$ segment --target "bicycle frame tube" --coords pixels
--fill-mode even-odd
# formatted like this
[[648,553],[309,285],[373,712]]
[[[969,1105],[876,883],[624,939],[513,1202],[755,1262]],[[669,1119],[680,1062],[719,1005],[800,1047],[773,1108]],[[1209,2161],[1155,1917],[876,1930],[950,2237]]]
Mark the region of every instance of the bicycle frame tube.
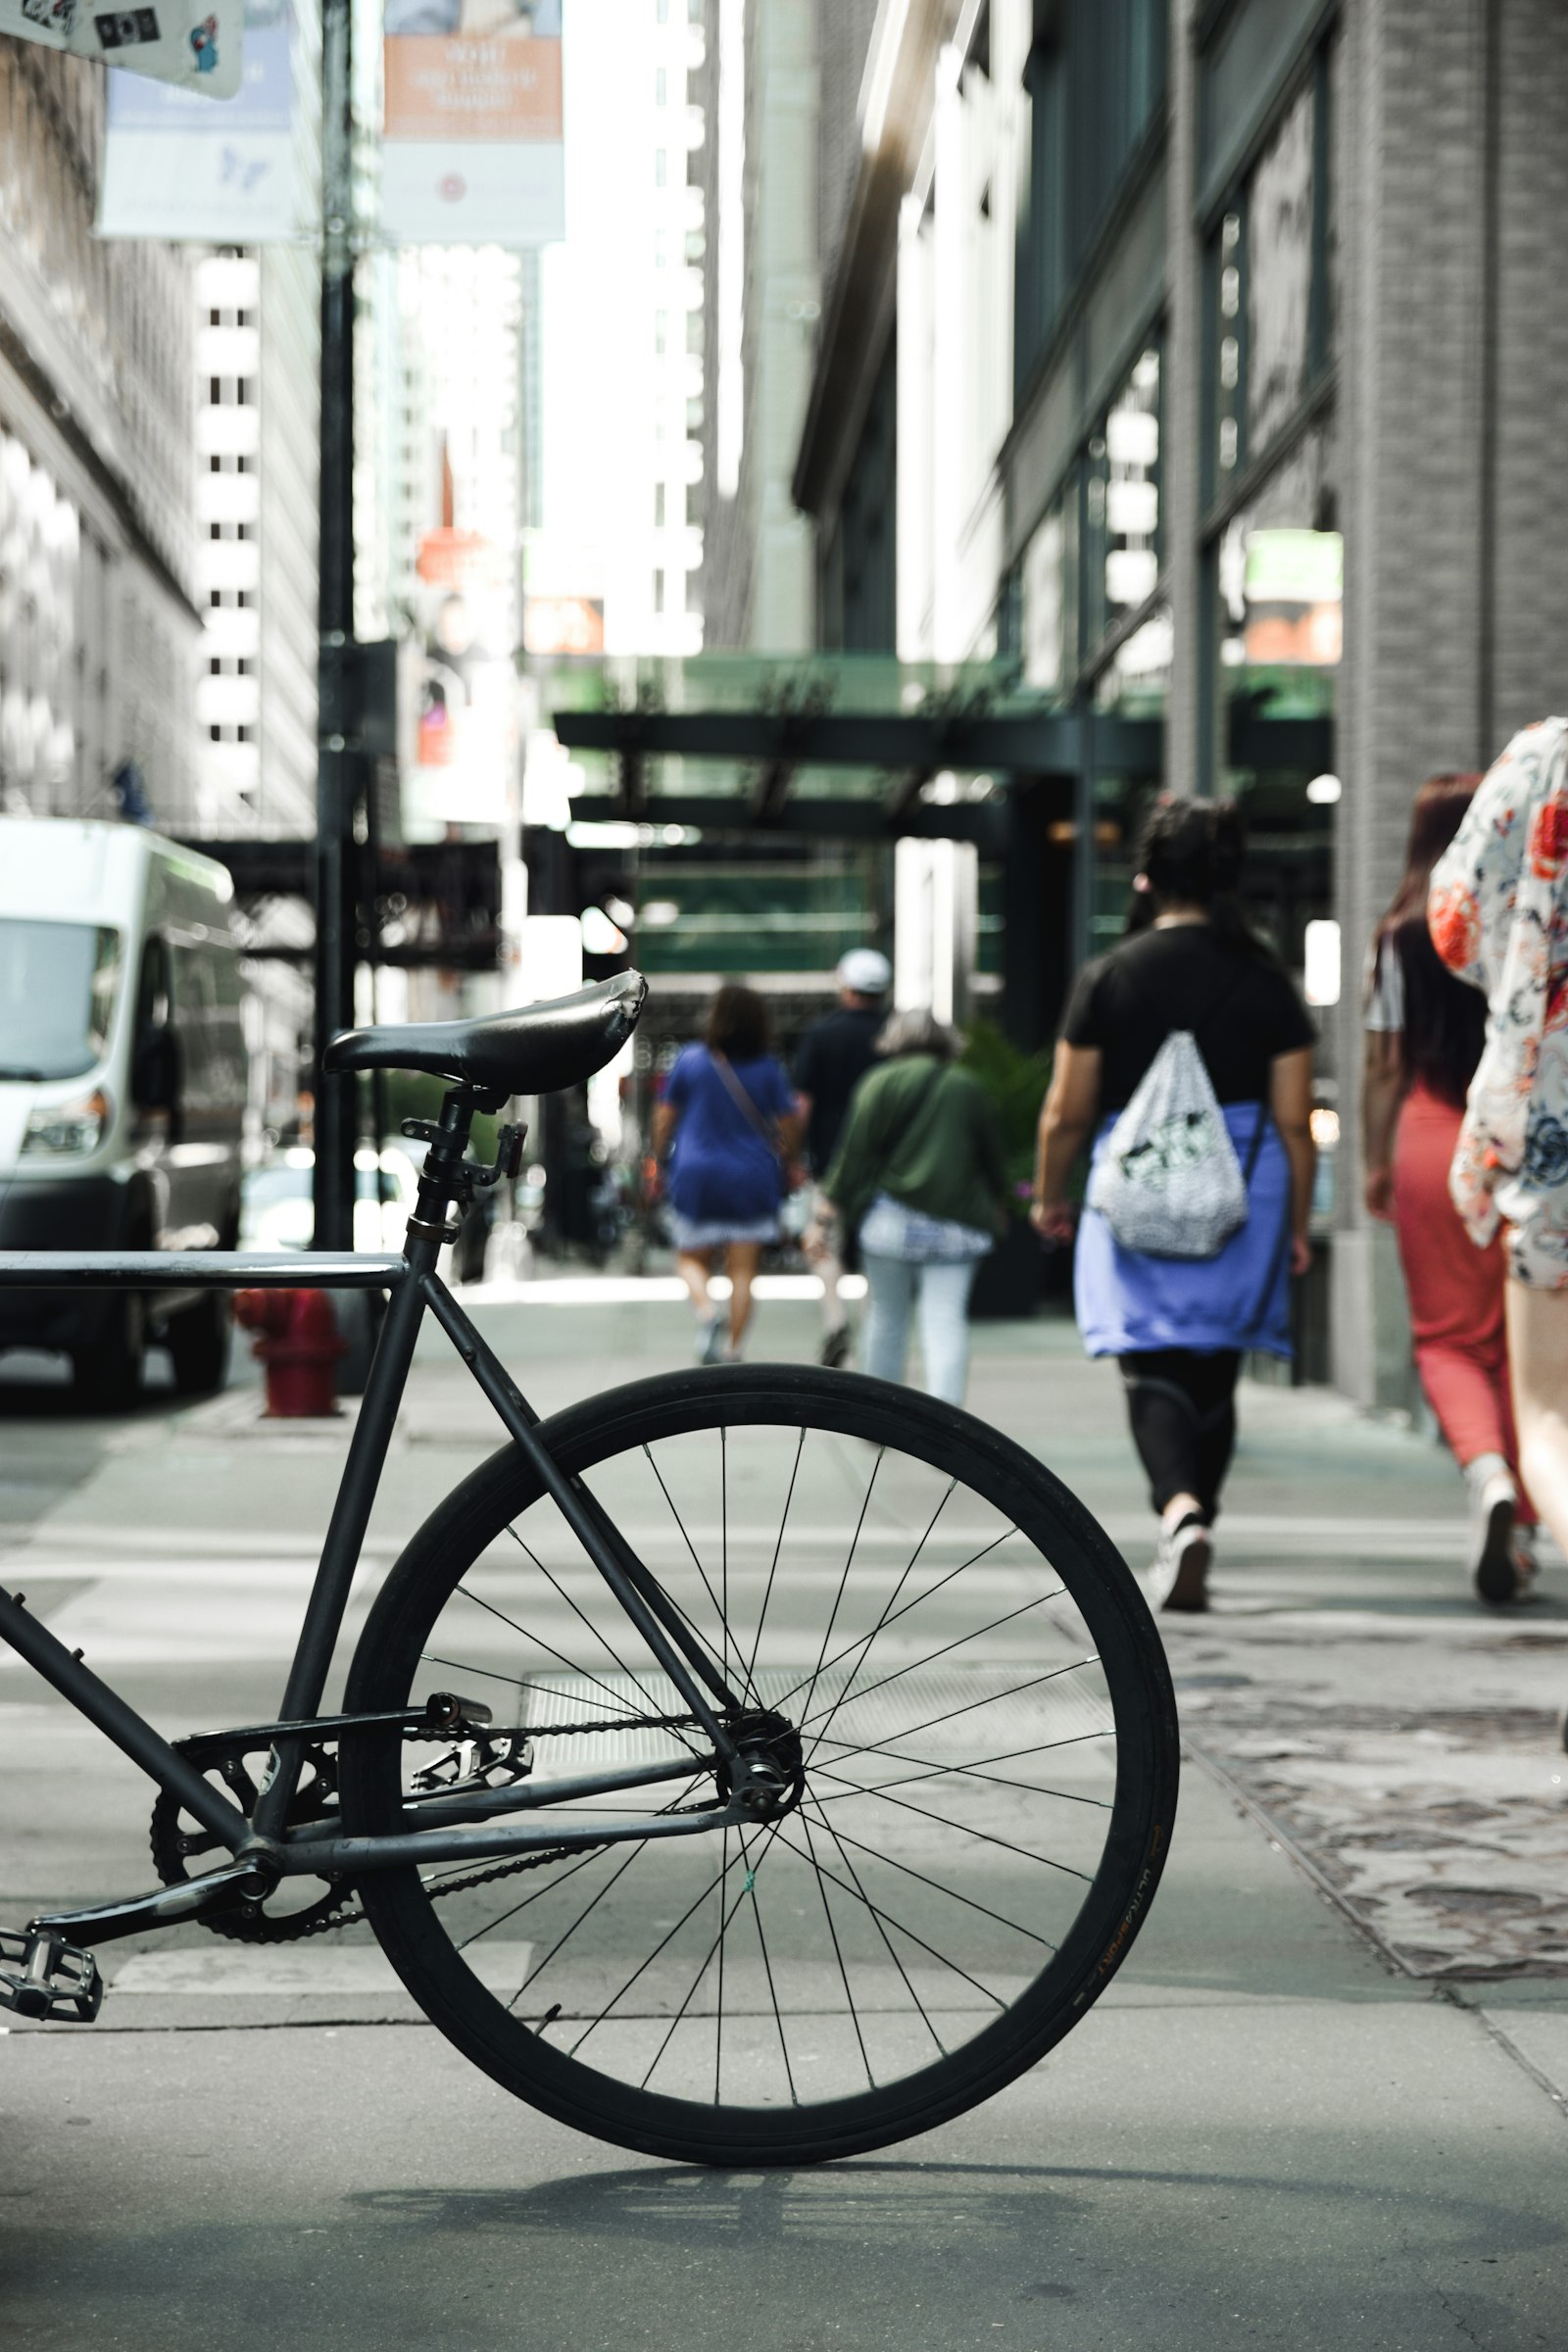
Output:
[[[736,1760],[736,1744],[714,1710],[737,1711],[742,1702],[583,1481],[561,1470],[538,1438],[538,1416],[436,1274],[442,1224],[467,1139],[473,1103],[449,1096],[402,1253],[94,1252],[0,1251],[0,1286],[132,1289],[284,1287],[381,1289],[391,1294],[288,1677],[278,1719],[297,1722],[318,1716],[425,1307],[429,1306],[537,1478],[725,1762]],[[727,1821],[728,1811],[610,1826],[591,1832],[548,1831],[523,1825],[459,1832],[431,1805],[428,1828],[388,1838],[288,1840],[285,1834],[308,1734],[276,1737],[252,1824],[140,1716],[27,1612],[20,1598],[0,1590],[0,1635],[64,1696],[233,1852],[262,1839],[291,1876],[314,1868],[354,1869],[518,1850],[547,1843],[611,1842],[640,1835],[688,1835]],[[546,1790],[495,1792],[483,1811],[524,1810],[566,1799]],[[572,1794],[610,1793],[635,1784],[616,1772],[571,1784]]]
[[694,1671],[721,1706],[737,1711],[741,1704],[700,1643],[669,1606],[657,1581],[636,1557],[586,1487],[559,1467],[537,1437],[538,1419],[503,1366],[432,1270],[419,1283],[433,1312],[517,1446],[631,1621],[635,1624],[723,1757],[734,1758],[736,1745],[692,1679]]

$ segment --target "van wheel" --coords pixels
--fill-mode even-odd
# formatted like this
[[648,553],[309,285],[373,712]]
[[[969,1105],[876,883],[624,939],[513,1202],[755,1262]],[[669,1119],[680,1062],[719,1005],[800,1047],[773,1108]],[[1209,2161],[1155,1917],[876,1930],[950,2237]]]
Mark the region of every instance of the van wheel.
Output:
[[231,1304],[227,1293],[216,1291],[200,1295],[194,1303],[171,1317],[166,1335],[177,1393],[187,1396],[207,1396],[221,1391],[227,1377],[231,1325]]
[[108,1318],[96,1348],[73,1356],[74,1396],[83,1410],[91,1412],[124,1411],[134,1404],[140,1393],[147,1344],[147,1301],[141,1294],[131,1293],[112,1298]]

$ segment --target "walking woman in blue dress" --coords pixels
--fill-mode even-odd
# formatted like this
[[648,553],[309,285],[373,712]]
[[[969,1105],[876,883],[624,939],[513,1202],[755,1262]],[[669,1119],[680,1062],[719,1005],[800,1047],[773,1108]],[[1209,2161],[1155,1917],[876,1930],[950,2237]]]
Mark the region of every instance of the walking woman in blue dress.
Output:
[[[753,1285],[763,1248],[779,1236],[779,1214],[789,1163],[799,1149],[804,1124],[789,1077],[771,1051],[766,1003],[758,993],[740,983],[725,983],[712,1000],[704,1042],[688,1045],[677,1057],[653,1121],[654,1150],[662,1160],[668,1154],[668,1194],[679,1267],[697,1312],[699,1361],[738,1360],[752,1312]],[[710,1298],[709,1280],[718,1253],[724,1253],[731,1289],[727,1327]]]
[[1248,1189],[1248,1219],[1212,1258],[1157,1256],[1122,1248],[1098,1210],[1084,1210],[1075,1260],[1075,1309],[1087,1352],[1119,1359],[1132,1429],[1160,1524],[1155,1586],[1164,1609],[1204,1609],[1221,1488],[1236,1445],[1235,1389],[1245,1351],[1291,1355],[1290,1281],[1310,1265],[1308,1228],[1314,1162],[1310,1126],[1313,1027],[1286,972],[1247,926],[1236,902],[1246,836],[1234,805],[1168,799],[1154,809],[1141,844],[1136,889],[1147,894],[1153,917],[1080,974],[1067,1010],[1040,1123],[1033,1221],[1046,1237],[1067,1241],[1075,1223],[1067,1189],[1078,1154],[1092,1141],[1095,1160],[1168,1035],[1185,1030],[1195,1037]]

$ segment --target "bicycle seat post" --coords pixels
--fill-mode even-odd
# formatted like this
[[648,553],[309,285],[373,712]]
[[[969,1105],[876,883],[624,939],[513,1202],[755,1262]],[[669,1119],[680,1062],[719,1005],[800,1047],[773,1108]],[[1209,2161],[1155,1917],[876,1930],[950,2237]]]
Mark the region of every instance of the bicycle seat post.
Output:
[[471,1191],[471,1181],[465,1162],[475,1111],[492,1106],[492,1098],[481,1099],[475,1090],[461,1086],[451,1089],[444,1098],[439,1121],[432,1126],[422,1122],[411,1123],[426,1141],[426,1152],[419,1178],[416,1214],[408,1220],[409,1257],[420,1272],[431,1270],[441,1244],[456,1237],[456,1226],[448,1223],[447,1208],[465,1204]]

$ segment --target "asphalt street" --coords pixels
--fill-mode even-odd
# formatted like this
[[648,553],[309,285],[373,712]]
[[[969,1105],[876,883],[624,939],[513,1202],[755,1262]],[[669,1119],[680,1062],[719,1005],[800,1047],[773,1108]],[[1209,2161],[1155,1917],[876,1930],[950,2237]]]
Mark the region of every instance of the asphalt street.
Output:
[[[1106,1998],[1044,2064],[984,2108],[900,2148],[819,2172],[721,2175],[623,2156],[510,2100],[421,2021],[365,1937],[243,1951],[194,1930],[115,1947],[98,2027],[11,2030],[0,2046],[5,2340],[30,2352],[86,2346],[428,2347],[444,2352],[755,2344],[760,2352],[953,2352],[985,2342],[1068,2352],[1090,2347],[1555,2346],[1562,2341],[1568,2015],[1568,1830],[1553,1712],[1568,1690],[1568,1569],[1548,1569],[1544,1600],[1504,1619],[1482,1617],[1465,1591],[1457,1481],[1428,1442],[1316,1394],[1250,1386],[1210,1616],[1165,1628],[1190,1748],[1173,1857],[1149,1926]],[[61,1392],[14,1360],[0,1385],[0,1530],[7,1580],[168,1732],[261,1719],[274,1708],[345,1438],[261,1424],[247,1367],[223,1398],[189,1409],[159,1394],[128,1423],[74,1420]],[[146,1786],[18,1664],[0,1670],[0,1918],[148,1886]],[[1071,1330],[1046,1321],[981,1328],[970,1402],[1063,1475],[1141,1567],[1150,1540],[1112,1371],[1082,1364]],[[475,1311],[540,1409],[687,1357],[682,1310],[636,1291],[552,1294],[479,1296]],[[484,1403],[435,1334],[411,1386],[344,1647],[407,1531],[495,1442]],[[808,1357],[815,1319],[802,1302],[764,1301],[754,1353]]]

